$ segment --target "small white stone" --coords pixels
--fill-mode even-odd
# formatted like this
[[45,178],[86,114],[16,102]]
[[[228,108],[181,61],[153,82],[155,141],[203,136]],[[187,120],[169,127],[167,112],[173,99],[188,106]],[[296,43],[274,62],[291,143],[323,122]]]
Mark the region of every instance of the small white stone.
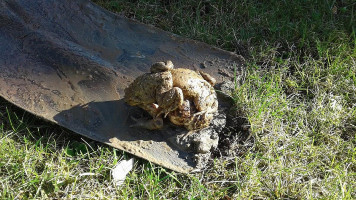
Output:
[[126,178],[126,175],[132,170],[134,162],[134,159],[132,158],[129,160],[123,160],[118,163],[117,164],[111,171],[112,176],[113,180],[113,182],[117,187],[123,184]]

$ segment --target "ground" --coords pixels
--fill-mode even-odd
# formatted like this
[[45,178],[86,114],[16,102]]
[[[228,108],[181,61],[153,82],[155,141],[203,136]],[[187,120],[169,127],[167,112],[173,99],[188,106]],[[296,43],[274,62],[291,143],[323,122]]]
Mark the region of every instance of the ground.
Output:
[[[124,186],[118,189],[111,183],[110,170],[118,161],[132,156],[107,146],[79,136],[71,132],[37,118],[2,100],[0,106],[0,199],[23,198],[91,198],[176,199],[356,199],[356,17],[356,2],[352,0],[333,1],[329,0],[301,0],[271,1],[245,0],[234,1],[216,0],[193,1],[125,0],[94,0],[101,6],[117,13],[186,37],[198,40],[244,56],[247,61],[247,68],[237,77],[234,96],[238,111],[249,124],[250,136],[247,142],[241,142],[234,151],[235,156],[217,156],[211,164],[210,168],[201,173],[186,175],[176,173],[140,159],[136,160],[134,169],[128,176]],[[239,132],[235,130],[228,133],[231,140],[238,139]]]

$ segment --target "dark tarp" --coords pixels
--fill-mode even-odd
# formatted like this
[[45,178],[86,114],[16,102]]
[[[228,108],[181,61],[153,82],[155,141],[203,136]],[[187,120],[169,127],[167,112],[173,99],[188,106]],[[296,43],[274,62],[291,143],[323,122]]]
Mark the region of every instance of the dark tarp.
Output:
[[213,75],[220,82],[225,79],[231,79],[234,65],[241,66],[242,58],[232,53],[221,50],[193,40],[183,38],[148,25],[145,25],[107,11],[86,0],[1,0],[0,8],[0,95],[4,98],[18,106],[38,116],[42,117],[82,135],[107,144],[176,171],[186,173],[192,171],[195,167],[193,160],[194,154],[182,151],[175,147],[166,140],[174,134],[174,128],[168,128],[158,131],[145,131],[128,127],[130,120],[129,116],[133,110],[122,101],[124,88],[137,76],[148,71],[151,64],[158,61],[172,60],[176,67],[199,68]]

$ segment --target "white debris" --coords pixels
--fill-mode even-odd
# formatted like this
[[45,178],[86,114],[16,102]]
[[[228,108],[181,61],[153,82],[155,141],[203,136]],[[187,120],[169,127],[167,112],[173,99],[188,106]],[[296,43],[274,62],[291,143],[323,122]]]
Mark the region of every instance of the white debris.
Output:
[[134,162],[134,159],[132,158],[129,160],[123,160],[118,163],[117,164],[111,171],[112,176],[113,180],[113,183],[117,186],[119,186],[123,184],[126,178],[126,175],[132,170]]
[[86,172],[88,173],[83,173],[79,174],[80,178],[82,176],[94,176],[98,174],[94,173]]

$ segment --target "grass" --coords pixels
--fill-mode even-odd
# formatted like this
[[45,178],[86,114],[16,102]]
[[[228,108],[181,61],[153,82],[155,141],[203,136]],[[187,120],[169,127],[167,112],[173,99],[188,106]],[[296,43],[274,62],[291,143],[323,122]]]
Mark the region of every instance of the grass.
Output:
[[[247,61],[247,67],[240,76],[240,81],[233,95],[238,107],[246,116],[249,123],[254,144],[243,155],[226,157],[215,159],[212,167],[199,174],[183,175],[167,170],[143,160],[136,160],[134,169],[128,176],[124,186],[117,190],[110,181],[110,170],[119,160],[129,158],[128,154],[79,136],[36,118],[1,100],[0,113],[0,199],[37,198],[80,198],[167,199],[356,199],[356,193],[356,4],[355,0],[300,0],[270,1],[245,0],[233,1],[207,0],[203,1],[115,0],[94,0],[100,5],[110,10],[186,37],[195,39],[243,55]],[[238,148],[248,148],[243,143]]]

